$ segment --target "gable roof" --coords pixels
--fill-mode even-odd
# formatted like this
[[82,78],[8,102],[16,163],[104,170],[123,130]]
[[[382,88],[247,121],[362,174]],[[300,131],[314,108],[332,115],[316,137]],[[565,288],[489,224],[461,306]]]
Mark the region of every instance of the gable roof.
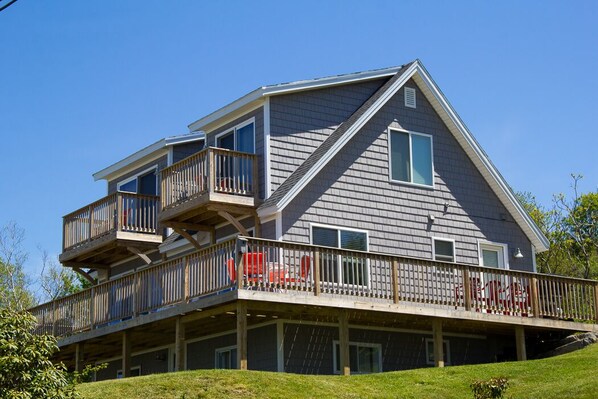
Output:
[[259,217],[265,217],[283,210],[344,146],[411,77],[420,88],[428,100],[494,192],[522,229],[538,252],[548,250],[549,242],[516,198],[514,193],[452,107],[419,60],[417,60],[402,67],[377,91],[324,141],[276,190],[258,209]]
[[404,67],[402,66],[397,66],[386,68],[366,71],[298,81],[263,86],[251,92],[227,105],[188,125],[189,131],[194,132],[205,129],[222,118],[239,111],[248,110],[254,104],[258,104],[265,98],[269,96],[277,95],[338,85],[393,76]]

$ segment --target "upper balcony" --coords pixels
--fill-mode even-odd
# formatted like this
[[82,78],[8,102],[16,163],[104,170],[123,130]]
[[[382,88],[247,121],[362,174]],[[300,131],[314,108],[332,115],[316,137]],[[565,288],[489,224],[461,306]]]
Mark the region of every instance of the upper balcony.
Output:
[[58,260],[66,266],[98,268],[105,268],[113,263],[139,253],[145,249],[156,248],[162,241],[162,232],[157,223],[157,216],[159,208],[159,197],[151,195],[145,195],[130,193],[116,192],[75,211],[63,217],[63,250]]
[[158,220],[166,226],[194,229],[193,227],[212,226],[225,220],[230,213],[241,215],[254,213],[258,202],[259,189],[257,156],[253,154],[218,148],[209,147],[162,170],[161,175],[161,200],[162,208]]

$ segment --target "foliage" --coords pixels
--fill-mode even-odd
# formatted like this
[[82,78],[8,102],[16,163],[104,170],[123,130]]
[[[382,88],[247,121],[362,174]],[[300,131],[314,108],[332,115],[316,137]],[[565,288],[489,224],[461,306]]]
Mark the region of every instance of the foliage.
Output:
[[68,374],[62,364],[56,365],[51,362],[50,358],[58,349],[56,340],[53,336],[32,334],[37,320],[28,313],[5,308],[0,310],[0,398],[21,398],[26,399],[43,398],[60,399],[77,397],[73,386],[69,381]]
[[10,222],[0,229],[0,308],[8,308],[20,310],[27,309],[35,304],[35,299],[30,290],[30,282],[24,270],[24,263],[27,259],[27,255],[22,249],[22,244],[24,240],[24,230],[17,226],[15,222]]
[[598,278],[598,193],[579,194],[578,184],[582,177],[578,175],[572,175],[573,181],[572,186],[573,194],[570,198],[563,194],[554,195],[552,207],[548,210],[538,204],[535,197],[529,192],[517,193],[518,199],[529,214],[548,239],[550,244],[549,250],[536,255],[536,263],[539,272],[585,278]]
[[503,395],[508,387],[509,383],[507,378],[503,377],[493,377],[488,380],[482,380],[473,382],[470,386],[474,396],[474,399],[499,399],[503,398]]
[[79,384],[84,383],[91,382],[95,373],[103,369],[107,368],[108,363],[101,363],[103,364],[91,365],[86,365],[81,372],[77,372],[69,373],[69,377],[70,381],[74,384]]
[[60,266],[55,260],[50,258],[47,251],[42,251],[42,270],[40,274],[39,284],[42,291],[42,300],[47,301],[51,301],[80,291],[91,284],[79,274],[72,271],[71,269]]

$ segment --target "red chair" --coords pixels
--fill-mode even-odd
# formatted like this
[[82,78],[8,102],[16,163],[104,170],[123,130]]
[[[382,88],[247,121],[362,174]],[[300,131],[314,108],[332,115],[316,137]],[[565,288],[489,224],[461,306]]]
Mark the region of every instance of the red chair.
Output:
[[291,282],[303,282],[307,281],[309,274],[311,270],[311,257],[307,255],[303,255],[300,260],[299,277],[291,277],[286,279],[286,281]]
[[[264,253],[260,252],[258,253],[247,253],[243,254],[243,265],[244,275],[248,281],[253,282],[263,281],[264,267]],[[237,276],[236,271],[236,266],[234,258],[227,259],[227,270],[231,281],[236,281]]]

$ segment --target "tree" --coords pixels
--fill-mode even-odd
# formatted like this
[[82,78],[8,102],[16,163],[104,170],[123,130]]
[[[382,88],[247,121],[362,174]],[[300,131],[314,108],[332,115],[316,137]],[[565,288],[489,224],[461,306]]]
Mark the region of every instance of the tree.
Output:
[[51,258],[45,250],[42,250],[42,270],[40,274],[39,284],[42,291],[42,299],[45,301],[51,301],[80,291],[90,285],[88,281],[83,279],[80,275],[67,268],[58,265],[55,260]]
[[35,305],[35,299],[29,288],[30,286],[30,281],[23,268],[28,255],[22,250],[22,244],[24,240],[24,230],[17,226],[16,222],[10,222],[0,229],[0,307],[8,307],[14,309],[26,309]]
[[33,332],[36,325],[36,319],[28,313],[6,308],[0,308],[0,398],[43,398],[56,399],[75,398],[76,394],[71,379],[62,364],[53,364],[50,358],[58,349],[56,338],[49,335],[35,335]]

